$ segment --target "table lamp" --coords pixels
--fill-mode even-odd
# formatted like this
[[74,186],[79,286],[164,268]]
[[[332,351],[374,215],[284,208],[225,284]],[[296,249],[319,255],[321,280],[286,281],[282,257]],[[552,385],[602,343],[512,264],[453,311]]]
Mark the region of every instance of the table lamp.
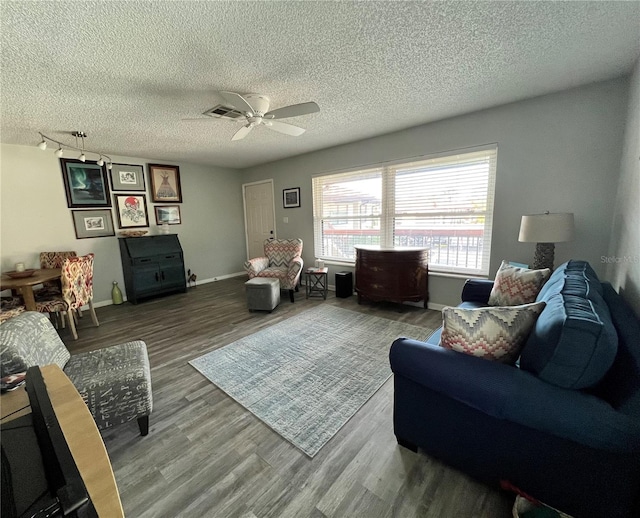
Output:
[[534,258],[533,269],[537,269],[548,268],[553,270],[555,243],[571,241],[574,236],[574,213],[549,213],[548,211],[543,214],[522,215],[518,242],[536,242],[536,246]]

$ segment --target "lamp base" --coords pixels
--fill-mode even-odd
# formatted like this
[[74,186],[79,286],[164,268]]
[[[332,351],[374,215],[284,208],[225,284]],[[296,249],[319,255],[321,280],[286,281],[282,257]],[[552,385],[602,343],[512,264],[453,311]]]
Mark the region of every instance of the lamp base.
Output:
[[553,271],[554,253],[555,243],[537,243],[536,245],[534,258],[533,269],[541,269],[548,268]]

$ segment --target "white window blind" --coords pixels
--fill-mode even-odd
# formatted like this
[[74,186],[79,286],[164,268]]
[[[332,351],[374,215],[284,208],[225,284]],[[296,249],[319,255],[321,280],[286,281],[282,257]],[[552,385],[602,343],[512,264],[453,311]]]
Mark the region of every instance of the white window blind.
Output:
[[497,153],[497,146],[458,152],[414,161],[398,162],[365,169],[315,177],[313,183],[315,256],[328,261],[353,262],[355,258],[354,245],[365,244],[388,246],[416,246],[429,248],[429,270],[454,273],[486,275],[489,270]]

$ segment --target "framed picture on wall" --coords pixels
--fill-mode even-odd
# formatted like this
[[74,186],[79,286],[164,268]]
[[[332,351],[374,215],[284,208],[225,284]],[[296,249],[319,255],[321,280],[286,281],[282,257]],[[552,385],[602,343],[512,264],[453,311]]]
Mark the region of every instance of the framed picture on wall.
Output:
[[173,225],[177,224],[181,224],[181,220],[180,205],[167,205],[165,206],[155,206],[155,211],[156,221],[158,225],[166,224]]
[[151,190],[151,197],[153,202],[174,202],[182,203],[182,198],[180,180],[179,167],[175,166],[158,164],[148,164]]
[[293,208],[301,206],[300,201],[300,187],[296,188],[289,188],[283,190],[283,208]]
[[75,208],[110,207],[111,205],[106,170],[106,166],[100,166],[95,162],[61,158],[60,160],[67,200],[68,208]]
[[115,204],[118,216],[119,228],[126,228],[147,227],[149,226],[145,195],[127,194],[114,194]]
[[111,180],[111,184],[113,191],[145,191],[145,184],[143,170],[143,166],[139,165],[121,164],[113,163],[110,172]]
[[100,210],[75,210],[71,211],[77,240],[78,239],[104,237],[115,235],[113,224],[111,209],[102,209]]

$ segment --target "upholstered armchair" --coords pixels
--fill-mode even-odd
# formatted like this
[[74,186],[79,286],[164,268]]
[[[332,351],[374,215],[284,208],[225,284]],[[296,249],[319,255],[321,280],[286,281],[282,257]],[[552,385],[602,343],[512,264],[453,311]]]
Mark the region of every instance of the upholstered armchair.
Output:
[[290,298],[291,302],[294,302],[294,290],[298,292],[298,287],[303,265],[303,261],[301,257],[303,247],[303,243],[302,239],[297,238],[295,239],[270,239],[265,241],[264,246],[264,256],[248,260],[244,265],[250,279],[256,277],[266,277],[277,278],[280,283],[280,289],[289,290]]
[[149,416],[152,410],[152,399],[150,369],[146,346],[143,341],[132,341],[92,351],[71,355],[48,318],[42,313],[28,311],[8,320],[0,326],[0,377],[25,371],[30,367],[57,364],[62,368],[84,400],[100,430],[136,419],[142,436],[147,435],[149,428]]

